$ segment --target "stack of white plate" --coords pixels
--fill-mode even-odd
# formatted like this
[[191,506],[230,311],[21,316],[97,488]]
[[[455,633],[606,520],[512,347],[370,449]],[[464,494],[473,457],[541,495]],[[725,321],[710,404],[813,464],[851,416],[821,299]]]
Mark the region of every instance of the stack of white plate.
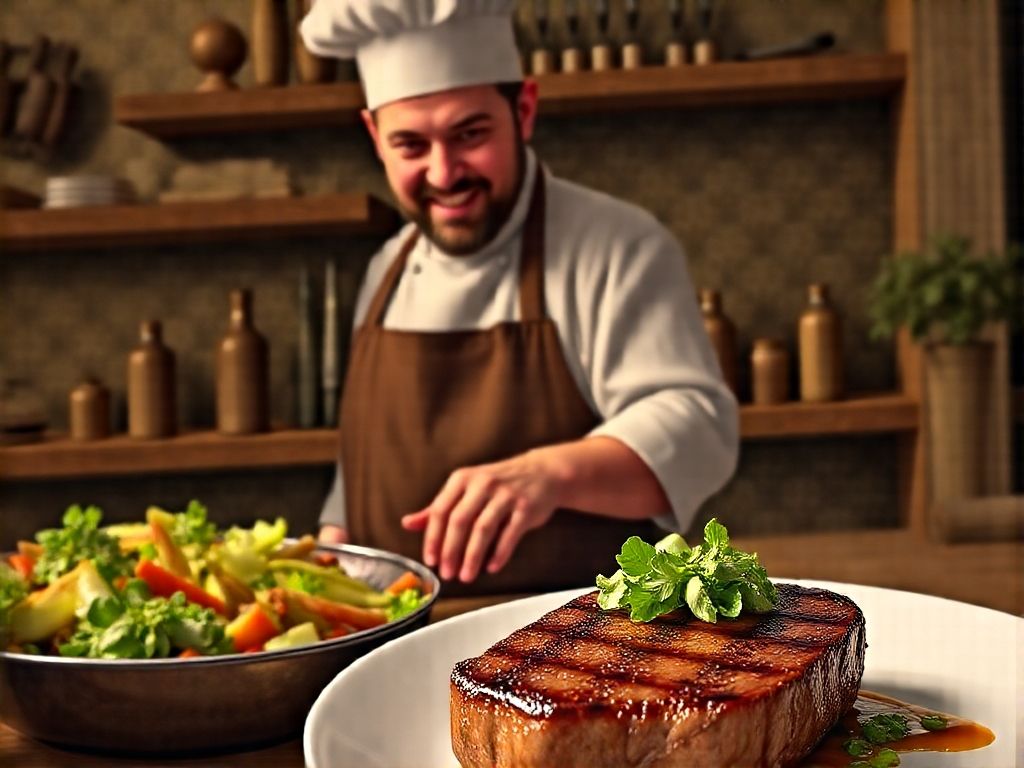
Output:
[[136,198],[132,185],[124,179],[110,176],[92,175],[81,175],[77,176],[53,177],[46,180],[44,208],[62,208],[86,206],[120,205],[134,202]]

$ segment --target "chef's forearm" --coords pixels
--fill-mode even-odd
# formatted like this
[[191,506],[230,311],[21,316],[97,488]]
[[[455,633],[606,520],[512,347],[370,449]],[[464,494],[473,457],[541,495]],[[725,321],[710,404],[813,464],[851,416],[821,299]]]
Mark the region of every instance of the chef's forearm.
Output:
[[634,451],[618,440],[604,436],[595,436],[576,441],[535,449],[535,458],[542,462],[555,479],[559,507],[577,510],[602,516],[626,519],[645,519],[669,513],[671,509],[661,484],[648,466]]

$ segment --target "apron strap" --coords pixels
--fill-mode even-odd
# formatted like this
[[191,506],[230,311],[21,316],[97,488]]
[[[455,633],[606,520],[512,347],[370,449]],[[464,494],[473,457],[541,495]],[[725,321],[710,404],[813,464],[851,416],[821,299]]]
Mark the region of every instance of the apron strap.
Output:
[[419,230],[415,229],[403,244],[399,253],[386,274],[368,309],[364,323],[365,327],[382,327],[384,315],[394,291],[407,263],[408,257],[414,246],[419,236]]
[[519,288],[521,321],[540,321],[546,317],[544,297],[544,250],[545,228],[545,186],[543,169],[538,161],[529,211],[524,225],[520,259],[520,283]]

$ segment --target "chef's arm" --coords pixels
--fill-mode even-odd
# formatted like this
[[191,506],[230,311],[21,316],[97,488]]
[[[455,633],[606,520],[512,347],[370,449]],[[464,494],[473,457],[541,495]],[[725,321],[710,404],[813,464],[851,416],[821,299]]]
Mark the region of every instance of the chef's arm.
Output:
[[671,508],[662,486],[649,466],[630,448],[618,439],[605,436],[594,436],[580,440],[535,449],[531,452],[554,481],[556,502],[556,507],[583,511],[602,516],[633,520],[650,518],[671,513]]

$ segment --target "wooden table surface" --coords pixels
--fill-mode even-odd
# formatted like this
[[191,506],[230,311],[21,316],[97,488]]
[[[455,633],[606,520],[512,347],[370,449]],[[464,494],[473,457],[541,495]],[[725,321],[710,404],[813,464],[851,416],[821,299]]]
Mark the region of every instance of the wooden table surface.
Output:
[[[735,539],[736,547],[758,552],[769,574],[775,579],[804,578],[874,585],[941,596],[1024,616],[1024,541],[1013,541],[943,545],[916,536],[903,530],[809,534],[796,536]],[[303,762],[301,738],[264,750],[209,758],[144,760],[86,756],[45,746],[0,725],[0,765],[22,768],[92,768],[128,766],[147,768],[182,766],[202,766],[206,768],[302,768]],[[438,621],[475,609],[523,596],[439,599],[430,620]]]

